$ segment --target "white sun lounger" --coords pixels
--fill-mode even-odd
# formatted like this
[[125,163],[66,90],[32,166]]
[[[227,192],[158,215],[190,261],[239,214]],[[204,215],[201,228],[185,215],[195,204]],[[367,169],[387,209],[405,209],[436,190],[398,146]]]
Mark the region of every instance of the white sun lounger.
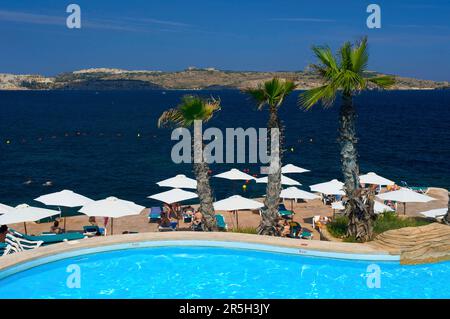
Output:
[[7,245],[4,255],[9,254],[13,252],[19,252],[37,248],[41,246],[43,243],[43,241],[29,241],[22,238],[19,238],[11,234],[7,234],[6,237],[5,242]]

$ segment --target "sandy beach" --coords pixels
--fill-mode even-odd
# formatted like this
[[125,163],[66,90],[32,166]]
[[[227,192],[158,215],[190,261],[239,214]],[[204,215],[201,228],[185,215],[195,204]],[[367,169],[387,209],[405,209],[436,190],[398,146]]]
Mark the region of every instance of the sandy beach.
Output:
[[[293,208],[295,213],[294,220],[300,223],[306,229],[313,232],[313,240],[320,240],[319,233],[312,226],[312,217],[317,215],[324,216],[333,216],[333,211],[330,206],[325,206],[320,199],[299,203],[294,203]],[[126,231],[143,233],[148,232],[158,232],[158,225],[155,223],[149,223],[147,218],[149,209],[145,209],[140,215],[119,218],[114,220],[114,235],[121,234]],[[448,195],[448,191],[441,188],[430,188],[427,194],[437,200],[426,203],[411,203],[407,205],[407,216],[420,216],[419,213],[428,210],[447,207]],[[256,227],[259,225],[260,218],[259,214],[249,211],[238,211],[239,228]],[[88,216],[80,216],[68,217],[66,221],[66,227],[67,231],[82,231],[84,225],[89,225]],[[53,223],[27,223],[27,228],[28,234],[38,235],[42,232],[49,231]],[[235,218],[232,213],[223,211],[216,211],[217,214],[222,214],[228,226],[228,231],[232,231],[236,226]],[[22,232],[24,228],[23,224],[10,225],[10,227]],[[189,230],[189,225],[180,221],[179,230]],[[289,210],[291,207],[291,201],[287,199],[284,203]],[[403,216],[403,205],[399,203],[399,215]],[[103,218],[97,218],[98,225],[103,227]],[[108,232],[110,235],[110,228],[111,224],[109,222],[108,227]],[[61,222],[62,227],[65,222]],[[256,199],[262,202],[262,199]]]

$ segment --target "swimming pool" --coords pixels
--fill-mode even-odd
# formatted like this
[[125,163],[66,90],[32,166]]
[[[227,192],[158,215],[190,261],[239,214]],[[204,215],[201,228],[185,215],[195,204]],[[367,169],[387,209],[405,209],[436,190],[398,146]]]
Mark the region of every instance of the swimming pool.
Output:
[[266,251],[217,247],[168,246],[113,250],[74,256],[42,264],[17,272],[13,271],[0,281],[0,298],[261,298],[450,298],[450,262],[411,266],[402,266],[397,262],[345,260],[313,257]]

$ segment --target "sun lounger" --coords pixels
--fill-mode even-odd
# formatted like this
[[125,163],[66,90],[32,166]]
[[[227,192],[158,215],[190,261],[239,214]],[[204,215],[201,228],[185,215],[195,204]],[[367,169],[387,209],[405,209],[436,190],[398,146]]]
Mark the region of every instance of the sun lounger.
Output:
[[290,232],[289,237],[296,238],[298,238],[302,229],[301,225],[297,222],[291,221],[290,223],[289,221]]
[[105,228],[101,228],[98,226],[94,225],[90,225],[88,226],[83,226],[83,235],[91,237],[94,236],[99,235],[104,236],[106,235],[106,231]]
[[8,245],[5,243],[0,243],[0,256],[2,256],[8,254]]
[[84,235],[80,233],[70,233],[58,234],[48,235],[50,234],[39,236],[34,236],[26,235],[22,233],[10,229],[11,232],[13,232],[14,236],[21,239],[32,242],[42,242],[42,246],[46,246],[52,244],[63,242],[65,241],[78,240],[85,238],[85,235]]
[[159,232],[174,231],[175,231],[177,230],[173,228],[169,226],[170,227],[167,227],[159,226],[158,229]]
[[223,215],[219,214],[215,215],[217,227],[220,230],[226,230],[228,229],[228,225],[226,223]]
[[202,231],[206,230],[204,228],[203,221],[202,223],[196,224],[192,224],[191,229],[194,231]]
[[2,245],[6,245],[5,246],[2,252],[2,256],[17,252],[20,252],[21,250],[19,246],[16,242],[14,239],[14,241],[10,240],[7,238],[5,238],[5,243]]
[[306,239],[312,240],[313,236],[313,234],[306,230],[302,230],[302,232],[300,236],[301,237],[299,238]]
[[149,215],[148,214],[149,223],[155,222],[159,222],[161,218],[161,215],[162,211],[161,207],[151,207]]
[[183,222],[186,223],[191,223],[192,221],[192,215],[190,214],[183,214]]
[[278,212],[281,217],[284,218],[290,218],[292,217],[294,213],[292,211],[286,210],[282,210],[284,211],[280,211]]
[[293,238],[312,239],[313,235],[313,234],[306,230],[302,229],[301,225],[297,222],[291,221],[289,224],[291,231],[289,235],[289,237]]
[[407,182],[405,181],[401,181],[400,184],[404,187],[408,188],[414,191],[419,193],[426,194],[428,191],[428,187],[425,187],[409,186]]
[[291,218],[294,214],[294,212],[292,211],[287,209],[284,204],[279,204],[278,208],[278,212],[281,217],[284,218]]
[[178,223],[176,222],[171,222],[170,226],[160,226],[158,227],[158,231],[162,232],[167,231],[176,231],[176,230]]
[[43,243],[43,241],[33,241],[29,240],[16,236],[9,232],[6,236],[5,243],[9,246],[9,253],[14,252],[19,252],[34,249],[40,247]]
[[410,187],[410,189],[417,192],[422,194],[426,194],[428,191],[428,187]]

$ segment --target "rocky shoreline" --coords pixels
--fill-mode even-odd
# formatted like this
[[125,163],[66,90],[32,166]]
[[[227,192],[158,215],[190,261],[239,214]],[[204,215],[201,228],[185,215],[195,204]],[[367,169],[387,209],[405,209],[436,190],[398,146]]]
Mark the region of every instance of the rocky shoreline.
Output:
[[[0,90],[112,90],[116,89],[125,90],[147,90],[164,89],[168,90],[231,89],[243,89],[253,87],[266,80],[277,77],[295,81],[299,90],[305,90],[321,85],[319,78],[313,73],[305,71],[286,72],[288,71],[267,72],[245,71],[225,71],[212,68],[200,69],[190,67],[186,70],[173,72],[149,71],[133,71],[117,69],[90,69],[64,73],[51,77],[39,75],[28,75],[0,74]],[[427,90],[446,89],[450,88],[450,82],[439,82],[402,77],[396,77],[396,85],[391,89],[396,90]],[[368,72],[367,77],[377,76],[382,74],[374,72]]]

